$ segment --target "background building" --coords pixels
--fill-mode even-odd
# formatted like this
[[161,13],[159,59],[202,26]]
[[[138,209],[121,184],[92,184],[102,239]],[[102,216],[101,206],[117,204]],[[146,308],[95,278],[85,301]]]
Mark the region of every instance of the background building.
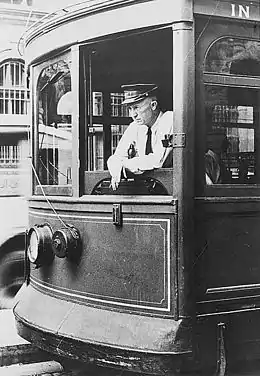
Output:
[[29,180],[23,177],[26,175],[21,173],[25,168],[28,155],[28,141],[29,119],[28,108],[30,99],[26,81],[26,71],[24,61],[17,48],[19,40],[26,28],[46,14],[43,10],[38,10],[34,5],[34,0],[0,0],[0,196],[10,196],[24,194],[25,188],[23,184]]

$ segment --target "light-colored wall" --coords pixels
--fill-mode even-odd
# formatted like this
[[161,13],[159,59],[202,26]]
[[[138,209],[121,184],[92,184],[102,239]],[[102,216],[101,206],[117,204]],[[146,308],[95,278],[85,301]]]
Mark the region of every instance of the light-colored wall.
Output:
[[14,54],[16,54],[17,50],[16,46],[21,36],[30,25],[41,18],[47,14],[43,11],[37,11],[32,7],[20,5],[15,5],[3,3],[2,4],[0,0],[0,15],[1,13],[0,22],[0,53],[8,49],[12,49]]

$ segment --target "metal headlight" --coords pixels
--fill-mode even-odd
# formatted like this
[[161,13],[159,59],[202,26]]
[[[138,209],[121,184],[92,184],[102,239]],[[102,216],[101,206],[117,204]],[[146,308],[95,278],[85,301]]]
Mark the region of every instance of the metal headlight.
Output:
[[80,249],[80,236],[79,231],[73,226],[69,225],[68,224],[66,228],[62,228],[54,232],[52,239],[52,245],[53,251],[56,256],[60,258],[69,257],[67,258],[72,258],[77,257],[78,253]]
[[52,231],[51,227],[47,224],[41,225],[35,225],[29,230],[28,234],[27,245],[28,243],[27,254],[30,262],[38,266],[49,262],[51,257],[53,257],[52,246],[51,248]]
[[30,261],[30,262],[34,263],[37,260],[39,252],[39,240],[37,232],[34,230],[32,230],[30,234],[28,248],[28,257]]

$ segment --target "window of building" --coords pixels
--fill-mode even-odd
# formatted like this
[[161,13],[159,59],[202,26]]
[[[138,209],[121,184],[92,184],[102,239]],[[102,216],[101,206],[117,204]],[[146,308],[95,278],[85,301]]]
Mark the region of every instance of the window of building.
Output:
[[11,115],[23,115],[27,114],[28,109],[29,97],[29,91],[25,87],[25,78],[24,63],[20,61],[12,61],[4,61],[0,66],[0,114]]
[[[103,143],[104,141],[103,128],[101,124],[93,124],[93,126],[89,127],[88,148],[88,171],[101,171],[105,169],[104,164],[104,158]],[[121,93],[110,93],[109,98],[109,103],[105,110],[106,111],[109,107],[111,112],[109,116],[117,118],[124,118],[128,120],[128,112],[125,106],[121,105],[124,99],[124,93],[120,92]],[[122,124],[121,125],[115,124],[111,124],[111,149],[113,154],[121,137],[127,126]],[[102,92],[93,92],[93,116],[98,116],[102,117],[104,113],[104,101]]]
[[12,167],[17,167],[21,159],[21,145],[0,145],[0,166],[5,168]]
[[218,184],[253,184],[260,183],[260,161],[259,157],[260,139],[260,119],[259,115],[260,103],[260,45],[258,41],[226,37],[215,42],[210,48],[206,56],[204,67],[206,141],[205,166],[206,172],[205,177],[207,185]]

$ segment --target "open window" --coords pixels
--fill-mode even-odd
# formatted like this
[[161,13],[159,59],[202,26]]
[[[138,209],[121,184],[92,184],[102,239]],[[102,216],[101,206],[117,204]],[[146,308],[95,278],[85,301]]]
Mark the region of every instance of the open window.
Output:
[[[85,130],[84,155],[85,174],[84,178],[85,194],[113,194],[113,191],[109,188],[110,178],[107,168],[107,159],[113,154],[122,135],[132,120],[129,116],[127,108],[121,104],[125,96],[120,85],[134,83],[156,83],[160,89],[159,96],[160,105],[163,111],[172,110],[173,103],[172,94],[172,28],[152,31],[95,43],[81,48],[84,80],[80,81],[83,87],[80,91],[84,94],[84,101],[81,105],[85,109],[83,126]],[[171,194],[172,188],[172,169],[159,169],[139,176],[130,176],[122,181],[116,194]]]
[[246,184],[251,185],[260,183],[260,121],[259,117],[260,99],[260,42],[251,40],[225,37],[218,40],[209,48],[204,64],[204,92],[206,137],[205,158],[205,180],[207,185],[226,184]]
[[56,59],[52,63],[43,64],[42,68],[38,77],[36,99],[36,122],[37,128],[35,144],[36,148],[36,162],[38,178],[36,182],[36,193],[42,194],[42,186],[44,186],[45,191],[51,194],[71,194],[71,186],[72,146],[72,99],[71,82],[70,63],[68,54]]

